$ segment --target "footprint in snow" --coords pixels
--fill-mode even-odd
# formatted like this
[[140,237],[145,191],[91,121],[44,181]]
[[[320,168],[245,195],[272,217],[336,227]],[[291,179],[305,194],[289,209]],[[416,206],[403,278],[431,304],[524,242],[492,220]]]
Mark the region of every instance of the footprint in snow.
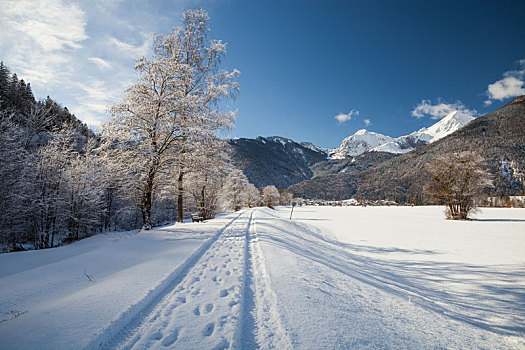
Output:
[[162,340],[162,345],[166,347],[170,346],[177,341],[179,334],[179,330],[177,329],[175,329]]
[[194,314],[197,316],[200,316],[200,310],[198,305],[194,310]]
[[210,313],[213,309],[214,305],[210,303],[209,303],[205,305],[205,311],[206,313]]
[[220,291],[220,297],[224,297],[228,296],[229,293],[228,290],[224,289]]
[[214,330],[214,323],[208,323],[205,327],[202,332],[203,336],[211,336]]
[[150,339],[154,340],[158,340],[162,339],[162,333],[159,331],[156,332],[151,335]]

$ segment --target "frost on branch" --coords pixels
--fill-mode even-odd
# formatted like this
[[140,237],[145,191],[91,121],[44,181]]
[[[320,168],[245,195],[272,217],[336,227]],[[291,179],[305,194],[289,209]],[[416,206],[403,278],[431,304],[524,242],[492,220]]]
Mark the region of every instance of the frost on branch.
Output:
[[[177,195],[177,221],[182,221],[184,214],[184,199],[187,194],[186,176],[195,172],[194,166],[196,161],[203,163],[202,159],[207,152],[201,152],[201,147],[215,147],[216,143],[209,141],[214,139],[216,131],[232,128],[235,117],[234,113],[220,110],[219,103],[223,98],[233,98],[238,90],[238,71],[228,72],[220,69],[220,64],[226,51],[225,46],[221,41],[208,39],[210,28],[206,11],[199,9],[184,11],[182,24],[170,33],[156,36],[154,44],[154,57],[151,61],[145,58],[138,59],[136,70],[139,76],[139,81],[128,89],[125,99],[112,108],[112,120],[105,125],[103,133],[113,152],[114,159],[128,166],[127,176],[128,180],[136,190],[144,228],[149,229],[152,225],[152,210],[155,196],[163,192],[164,186],[175,186]],[[215,177],[209,174],[201,176],[200,181],[208,182]],[[168,183],[167,179],[174,179],[176,183]]]

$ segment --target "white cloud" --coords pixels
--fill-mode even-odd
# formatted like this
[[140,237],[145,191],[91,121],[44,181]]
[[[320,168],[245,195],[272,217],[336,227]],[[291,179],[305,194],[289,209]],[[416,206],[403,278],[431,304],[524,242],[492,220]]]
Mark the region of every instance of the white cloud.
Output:
[[19,38],[23,40],[30,40],[44,51],[52,51],[67,48],[81,48],[80,42],[88,38],[85,31],[85,27],[87,22],[85,14],[77,4],[65,3],[61,0],[48,0],[44,1],[22,0],[8,0],[3,2],[2,19],[9,26],[21,34]]
[[364,119],[364,122],[367,127],[371,125],[371,123],[370,119]]
[[138,58],[144,56],[151,51],[153,36],[146,33],[142,34],[143,39],[142,43],[138,45],[134,45],[129,43],[124,42],[114,37],[109,37],[109,42],[112,46],[118,50],[126,57],[134,58]]
[[120,99],[122,98],[123,90],[117,87],[115,88],[109,88],[105,81],[94,79],[86,83],[77,83],[77,92],[75,96],[76,104],[74,108],[75,114],[82,117],[82,119],[86,124],[98,126],[107,119],[105,115],[107,113],[108,107],[116,103]]
[[360,111],[352,109],[348,114],[341,113],[335,116],[335,119],[338,120],[339,123],[343,123],[352,119],[353,116],[358,116]]
[[101,58],[97,57],[89,57],[88,60],[94,63],[98,68],[103,69],[108,69],[112,68],[111,64],[105,60]]
[[[489,99],[487,101],[494,100],[505,100],[503,99],[519,96],[525,94],[525,90],[524,86],[525,82],[525,58],[518,61],[519,70],[508,71],[503,74],[503,78],[493,83],[488,85],[487,92],[486,92]],[[486,102],[485,101],[485,105],[491,105]]]
[[411,115],[417,118],[421,118],[425,116],[429,116],[433,119],[442,119],[450,113],[454,111],[460,111],[465,114],[473,116],[477,114],[477,110],[471,110],[465,107],[462,102],[458,101],[452,104],[448,104],[438,99],[438,103],[433,105],[430,100],[422,100],[411,113]]
[[87,22],[86,16],[79,6],[59,0],[34,1],[30,0],[4,0],[0,7],[0,48],[3,53],[4,59],[10,68],[32,84],[49,85],[57,84],[62,80],[66,80],[72,72],[72,53],[82,47],[80,43],[88,38],[85,30]]
[[523,88],[524,83],[525,82],[513,76],[509,76],[502,79],[488,86],[487,93],[490,99],[494,99],[501,100],[512,97],[520,96],[525,94],[525,88]]
[[193,0],[180,0],[167,7],[156,2],[137,1],[130,5],[126,0],[0,0],[0,57],[6,66],[21,79],[30,82],[36,98],[48,96],[65,106],[81,120],[91,126],[100,124],[110,118],[106,107],[117,102],[124,96],[126,88],[136,81],[134,63],[136,58],[149,55],[152,51],[153,33],[168,32],[171,26],[176,25],[184,8],[191,7]]

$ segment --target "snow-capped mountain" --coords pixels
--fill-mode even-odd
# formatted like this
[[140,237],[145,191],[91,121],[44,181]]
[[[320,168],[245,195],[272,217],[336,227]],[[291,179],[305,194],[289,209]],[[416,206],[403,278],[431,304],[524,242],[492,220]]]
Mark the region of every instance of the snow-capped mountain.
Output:
[[406,153],[416,148],[436,141],[452,133],[467,124],[475,118],[470,115],[457,111],[453,111],[444,118],[427,128],[423,128],[408,135],[402,136],[394,139],[389,142],[380,145],[372,149],[372,151],[380,151],[394,153]]
[[323,153],[327,155],[329,155],[333,150],[334,149],[324,148],[320,147],[310,142],[300,142],[300,145],[313,151]]
[[343,140],[340,146],[332,151],[329,158],[336,159],[343,159],[349,157],[354,157],[389,142],[393,141],[393,138],[388,136],[373,132],[368,131],[365,129],[360,129],[355,134],[350,136]]

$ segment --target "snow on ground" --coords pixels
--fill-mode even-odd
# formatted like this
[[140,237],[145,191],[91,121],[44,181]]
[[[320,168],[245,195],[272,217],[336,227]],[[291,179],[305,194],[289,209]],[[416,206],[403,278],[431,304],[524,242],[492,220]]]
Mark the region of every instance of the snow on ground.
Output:
[[234,349],[407,348],[525,348],[525,209],[484,209],[478,220],[466,222],[446,221],[440,207],[352,207],[340,208],[307,206],[294,209],[294,220],[289,220],[290,208],[257,208],[229,214],[208,222],[178,224],[140,233],[115,233],[93,237],[74,244],[56,249],[0,255],[0,338],[5,349],[34,348],[50,349],[89,348],[143,349],[147,348],[208,349]]
[[[70,245],[54,249],[13,253],[0,255],[0,322],[1,348],[14,349],[28,348],[53,349],[85,348],[93,340],[105,341],[102,337],[117,331],[152,302],[181,275],[186,267],[198,258],[199,248],[212,239],[214,234],[239,214],[233,214],[207,223],[180,224],[134,234],[121,233],[95,236]],[[89,280],[85,273],[91,277],[93,281]],[[24,313],[15,318],[16,313]]]
[[296,348],[488,348],[524,348],[525,318],[525,209],[488,209],[483,211],[479,221],[455,222],[444,220],[443,207],[349,207],[345,208],[317,207],[304,207],[294,211],[294,222],[287,221],[289,210],[280,209],[275,213],[267,212],[256,220],[263,251],[278,300],[284,324]]

